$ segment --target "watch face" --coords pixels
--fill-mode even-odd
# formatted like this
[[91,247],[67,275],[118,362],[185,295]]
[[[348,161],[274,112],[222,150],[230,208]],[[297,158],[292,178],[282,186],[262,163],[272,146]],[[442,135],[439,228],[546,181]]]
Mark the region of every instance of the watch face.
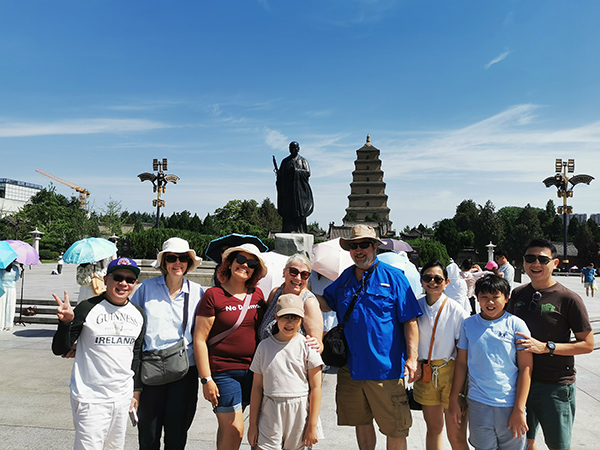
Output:
[[556,347],[554,342],[549,341],[548,343],[547,341],[547,346],[551,353],[554,352],[554,351]]

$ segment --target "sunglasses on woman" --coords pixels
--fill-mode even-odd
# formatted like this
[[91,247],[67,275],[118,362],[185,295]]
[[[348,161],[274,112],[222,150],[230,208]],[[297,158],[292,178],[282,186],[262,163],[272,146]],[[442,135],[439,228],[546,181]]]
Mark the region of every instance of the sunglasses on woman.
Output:
[[255,259],[250,259],[239,253],[236,257],[236,262],[241,265],[242,265],[246,263],[247,265],[250,269],[254,269],[258,266],[259,262]]
[[549,262],[553,260],[553,258],[544,255],[540,255],[526,254],[524,257],[525,262],[531,264],[536,262],[536,260],[540,262],[539,263],[543,265],[547,265]]
[[122,275],[116,274],[110,274],[113,278],[115,282],[119,283],[125,280],[127,284],[132,285],[137,281],[137,278],[133,277],[126,277]]
[[444,278],[438,275],[432,277],[432,276],[426,274],[421,276],[421,278],[423,282],[428,283],[432,281],[432,280],[437,284],[442,284],[445,280]]
[[179,260],[182,263],[189,263],[190,261],[189,256],[186,254],[181,255],[169,254],[171,255],[166,255],[165,258],[166,262],[170,263],[174,263]]
[[300,271],[297,269],[293,267],[289,267],[288,269],[289,275],[295,278],[299,275],[300,275],[301,279],[304,280],[308,280],[310,276],[311,272],[307,271]]
[[362,249],[366,249],[373,244],[369,241],[364,241],[366,242],[355,243],[351,243],[350,242],[349,247],[351,250],[355,250],[360,247]]

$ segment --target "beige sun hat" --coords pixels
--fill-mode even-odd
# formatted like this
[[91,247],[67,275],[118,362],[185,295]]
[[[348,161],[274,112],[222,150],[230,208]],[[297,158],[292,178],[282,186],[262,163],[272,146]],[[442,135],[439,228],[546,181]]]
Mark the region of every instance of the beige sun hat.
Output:
[[284,294],[279,296],[276,307],[276,318],[287,314],[291,314],[299,316],[304,318],[304,303],[301,297],[297,295],[293,294]]
[[222,255],[222,261],[225,261],[232,252],[244,252],[249,253],[257,257],[259,264],[260,270],[259,279],[262,279],[267,274],[268,270],[266,265],[261,256],[260,250],[254,244],[246,243],[235,247],[231,247],[224,251]]
[[357,225],[352,227],[351,232],[351,236],[348,238],[340,238],[340,245],[344,250],[349,251],[350,249],[350,245],[353,241],[360,240],[369,239],[380,244],[384,244],[377,236],[373,227],[366,225]]
[[202,258],[198,257],[193,249],[190,249],[188,241],[177,237],[172,237],[164,242],[162,247],[162,251],[158,253],[156,267],[160,267],[162,263],[162,258],[165,253],[176,253],[178,254],[187,253],[191,261],[188,264],[188,272],[192,271],[200,265],[202,261]]

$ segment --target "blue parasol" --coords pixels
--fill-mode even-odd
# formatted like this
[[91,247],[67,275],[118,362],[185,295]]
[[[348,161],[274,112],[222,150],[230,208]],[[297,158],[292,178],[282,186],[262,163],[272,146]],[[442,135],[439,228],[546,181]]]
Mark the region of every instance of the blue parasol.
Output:
[[10,246],[8,242],[4,241],[0,241],[0,269],[4,269],[14,261],[15,261],[19,254]]
[[93,237],[80,240],[71,245],[64,254],[63,257],[64,262],[74,264],[93,263],[112,256],[117,252],[117,248],[115,244],[103,238],[97,238]]

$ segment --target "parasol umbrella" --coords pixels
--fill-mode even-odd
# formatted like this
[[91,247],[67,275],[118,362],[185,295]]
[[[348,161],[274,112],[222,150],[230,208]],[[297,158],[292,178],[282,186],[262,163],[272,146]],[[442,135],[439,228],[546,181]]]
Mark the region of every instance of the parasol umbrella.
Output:
[[378,247],[378,249],[383,250],[390,250],[396,252],[402,251],[409,252],[415,251],[410,245],[404,241],[396,239],[386,238],[381,238],[383,244]]
[[349,252],[342,249],[340,245],[339,238],[335,239],[313,245],[312,252],[312,262],[313,260],[312,269],[332,280],[337,279],[340,274],[347,268],[354,264]]
[[420,274],[417,268],[409,259],[405,253],[386,252],[378,255],[378,259],[383,262],[393,266],[403,271],[415,295],[418,296],[422,293],[421,279]]
[[266,301],[272,289],[281,285],[284,281],[283,274],[283,270],[289,257],[275,252],[268,252],[260,254],[261,257],[268,269],[267,275],[260,280],[257,286],[262,290]]
[[7,241],[0,241],[0,269],[4,269],[14,261],[19,256],[17,252],[13,249]]
[[71,245],[64,254],[63,257],[64,262],[74,264],[93,263],[112,256],[117,252],[117,248],[115,244],[104,238],[99,238],[93,237],[80,240]]
[[268,251],[268,247],[257,237],[252,235],[245,235],[233,233],[211,241],[208,245],[207,249],[205,253],[207,257],[216,263],[221,265],[222,259],[221,255],[227,248],[234,247],[247,243],[253,244],[262,252]]
[[18,255],[16,261],[22,264],[27,265],[39,265],[40,261],[38,253],[31,245],[23,241],[19,240],[7,240],[10,246],[16,251]]

